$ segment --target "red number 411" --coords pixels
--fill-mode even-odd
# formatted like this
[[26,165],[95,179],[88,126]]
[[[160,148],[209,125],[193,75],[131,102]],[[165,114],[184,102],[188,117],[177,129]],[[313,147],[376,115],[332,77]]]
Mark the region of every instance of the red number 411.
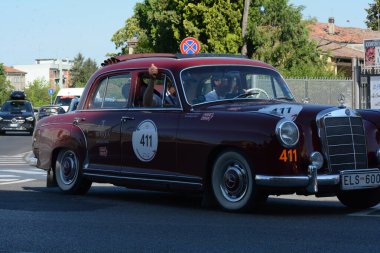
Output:
[[283,150],[279,158],[280,161],[287,162],[287,161],[292,162],[297,162],[297,154],[296,149],[283,149]]

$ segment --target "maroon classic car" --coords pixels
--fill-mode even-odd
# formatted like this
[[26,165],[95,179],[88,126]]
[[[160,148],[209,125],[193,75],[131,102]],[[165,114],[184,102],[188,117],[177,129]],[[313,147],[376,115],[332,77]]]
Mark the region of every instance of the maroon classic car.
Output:
[[[85,194],[94,182],[108,183],[132,188],[197,192],[203,194],[204,200],[217,203],[227,211],[239,211],[257,207],[271,195],[291,194],[314,195],[318,197],[335,196],[347,207],[362,209],[377,205],[380,200],[380,112],[372,110],[357,110],[344,107],[342,103],[336,107],[296,103],[289,89],[280,74],[271,66],[262,62],[226,55],[202,55],[148,54],[113,57],[106,61],[88,82],[76,111],[71,113],[47,117],[37,122],[33,140],[33,151],[37,159],[37,167],[48,171],[47,186],[58,186],[63,192],[73,194]],[[144,96],[148,88],[153,87],[152,95],[154,103],[146,105]],[[152,65],[157,67],[157,75],[147,72]]]

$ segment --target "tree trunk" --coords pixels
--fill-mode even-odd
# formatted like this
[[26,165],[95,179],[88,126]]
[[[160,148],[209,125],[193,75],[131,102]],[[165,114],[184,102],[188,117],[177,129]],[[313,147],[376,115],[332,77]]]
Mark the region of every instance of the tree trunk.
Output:
[[246,36],[247,30],[248,16],[249,12],[250,0],[245,0],[244,3],[244,9],[242,23],[242,31],[243,45],[241,50],[241,54],[245,56],[247,55],[247,49]]

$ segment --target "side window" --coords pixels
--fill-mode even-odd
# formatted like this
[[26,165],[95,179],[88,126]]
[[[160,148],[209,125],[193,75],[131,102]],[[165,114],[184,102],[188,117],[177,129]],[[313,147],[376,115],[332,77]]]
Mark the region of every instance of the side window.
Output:
[[129,74],[124,75],[119,75],[115,76],[107,77],[100,81],[98,87],[94,92],[88,109],[117,109],[126,108],[128,104],[130,88],[131,84],[131,78]]
[[179,100],[177,96],[177,90],[175,85],[173,81],[168,75],[164,74],[160,74],[157,78],[154,83],[154,87],[152,95],[152,99],[150,100],[150,104],[144,104],[144,95],[148,86],[150,82],[150,78],[148,74],[144,72],[139,75],[138,85],[136,88],[136,92],[134,96],[134,99],[133,103],[134,107],[151,107],[155,108],[170,107],[180,107]]
[[175,84],[171,78],[168,77],[170,76],[165,75],[164,80],[164,96],[163,103],[164,107],[168,107],[179,108],[180,106],[180,104],[177,92],[177,88]]

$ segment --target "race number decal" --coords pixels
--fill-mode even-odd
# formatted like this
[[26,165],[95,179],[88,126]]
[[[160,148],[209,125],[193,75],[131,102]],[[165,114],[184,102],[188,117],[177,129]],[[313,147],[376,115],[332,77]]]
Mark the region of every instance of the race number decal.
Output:
[[261,112],[278,115],[282,115],[283,116],[287,119],[294,121],[303,108],[301,105],[300,105],[279,104],[275,105],[269,106],[259,110]]
[[157,152],[158,140],[157,128],[153,121],[149,120],[143,120],[138,126],[132,135],[132,143],[134,152],[138,159],[144,162],[148,162],[152,160]]

